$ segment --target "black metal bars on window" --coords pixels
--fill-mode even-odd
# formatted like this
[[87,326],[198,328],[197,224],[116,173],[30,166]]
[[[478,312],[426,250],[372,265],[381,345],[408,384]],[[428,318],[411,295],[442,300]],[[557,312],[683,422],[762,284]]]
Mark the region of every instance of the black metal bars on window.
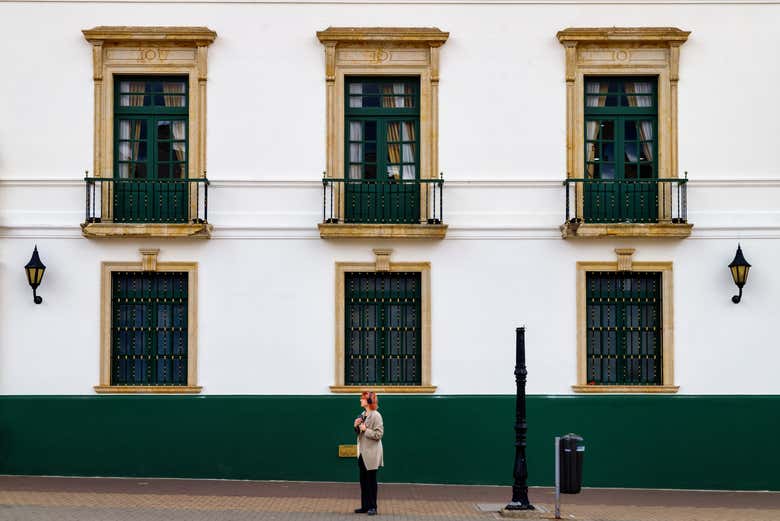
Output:
[[145,179],[85,177],[86,189],[86,202],[85,223],[107,222],[122,223],[206,223],[208,219],[208,190],[209,182],[207,178],[163,179]]
[[111,310],[111,385],[187,385],[188,365],[188,274],[184,272],[113,272],[111,276],[112,297]]
[[417,272],[390,272],[384,273],[362,272],[345,273],[345,384],[350,385],[421,385],[421,274]]
[[598,385],[663,385],[662,357],[662,274],[657,272],[588,272],[586,276],[586,305],[587,383]]

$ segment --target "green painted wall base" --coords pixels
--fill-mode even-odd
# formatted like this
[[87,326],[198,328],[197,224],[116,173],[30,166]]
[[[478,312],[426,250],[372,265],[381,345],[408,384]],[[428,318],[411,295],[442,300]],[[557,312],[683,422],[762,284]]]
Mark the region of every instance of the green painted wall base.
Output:
[[[0,397],[0,474],[353,481],[357,478],[356,461],[337,457],[337,445],[353,443],[352,420],[360,411],[356,396],[6,396]],[[586,442],[584,478],[585,486],[749,490],[780,490],[780,453],[773,438],[780,429],[780,396],[529,396],[528,401],[528,455],[530,485],[551,485],[553,480],[553,436],[572,432],[582,435]],[[514,396],[380,396],[380,408],[385,420],[385,468],[380,471],[380,481],[511,485],[514,450]]]

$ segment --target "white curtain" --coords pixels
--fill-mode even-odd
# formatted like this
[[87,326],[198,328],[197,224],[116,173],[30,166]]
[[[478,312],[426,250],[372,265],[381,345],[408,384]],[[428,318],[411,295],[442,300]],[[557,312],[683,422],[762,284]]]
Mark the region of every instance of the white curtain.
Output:
[[356,108],[362,107],[362,92],[363,92],[361,83],[350,83],[349,93],[350,91],[349,107]]
[[[628,96],[629,105],[640,107],[652,107],[652,84],[649,82],[627,82],[626,89],[627,94],[646,94],[648,95]],[[645,157],[650,161],[654,160],[653,140],[654,138],[652,121],[649,120],[639,121],[639,127],[640,137],[643,142],[642,146]]]
[[404,164],[402,175],[403,179],[416,179],[415,155],[415,129],[414,122],[410,121],[402,122],[402,140],[404,141],[403,148],[402,159]]
[[[606,96],[590,95],[606,92],[607,84],[603,84],[593,81],[586,82],[586,107],[600,107],[605,105],[606,101]],[[586,140],[594,140],[598,138],[600,126],[600,121],[586,121]],[[586,142],[586,156],[588,161],[595,160],[595,155],[596,143]],[[594,175],[594,165],[588,163],[586,166],[587,177],[592,178]]]
[[[363,157],[362,143],[350,143],[350,163],[362,163]],[[362,123],[352,121],[349,125],[349,137],[350,141],[362,141]],[[356,164],[354,165],[350,165],[349,172],[349,179],[361,179],[361,164]]]
[[[164,102],[166,107],[185,107],[185,98],[183,95],[185,92],[185,84],[182,82],[163,82]],[[177,161],[182,161],[185,159],[186,147],[185,141],[186,130],[184,121],[170,121],[172,134],[175,142],[171,144]],[[176,175],[172,172],[172,177],[185,177],[182,175]],[[174,165],[174,169],[178,168]]]
[[403,108],[407,106],[406,101],[406,97],[404,97],[406,84],[402,83],[393,83],[393,93],[397,95],[394,98],[394,104],[395,108]]

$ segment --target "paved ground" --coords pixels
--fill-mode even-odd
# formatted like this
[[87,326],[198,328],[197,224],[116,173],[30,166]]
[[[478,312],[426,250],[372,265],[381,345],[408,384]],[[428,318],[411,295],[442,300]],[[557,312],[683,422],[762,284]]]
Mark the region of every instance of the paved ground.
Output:
[[[294,521],[333,521],[365,519],[350,512],[358,505],[359,490],[357,484],[282,482],[95,478],[55,478],[0,476],[0,520],[69,521],[245,521],[253,520]],[[780,521],[780,493],[675,491],[608,489],[585,489],[580,495],[563,496],[562,518],[588,521]],[[396,521],[495,520],[498,515],[494,512],[511,497],[511,488],[503,487],[380,484],[379,495],[380,519]],[[531,488],[529,495],[534,505],[551,510],[553,501],[552,489],[547,488]]]

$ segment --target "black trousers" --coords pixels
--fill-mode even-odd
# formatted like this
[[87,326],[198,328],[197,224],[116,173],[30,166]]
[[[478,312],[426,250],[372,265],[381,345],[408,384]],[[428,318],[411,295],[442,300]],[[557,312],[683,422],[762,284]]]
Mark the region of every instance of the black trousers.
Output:
[[358,459],[360,474],[361,500],[361,508],[365,510],[377,508],[377,495],[378,491],[377,474],[377,470],[367,470],[361,455]]

